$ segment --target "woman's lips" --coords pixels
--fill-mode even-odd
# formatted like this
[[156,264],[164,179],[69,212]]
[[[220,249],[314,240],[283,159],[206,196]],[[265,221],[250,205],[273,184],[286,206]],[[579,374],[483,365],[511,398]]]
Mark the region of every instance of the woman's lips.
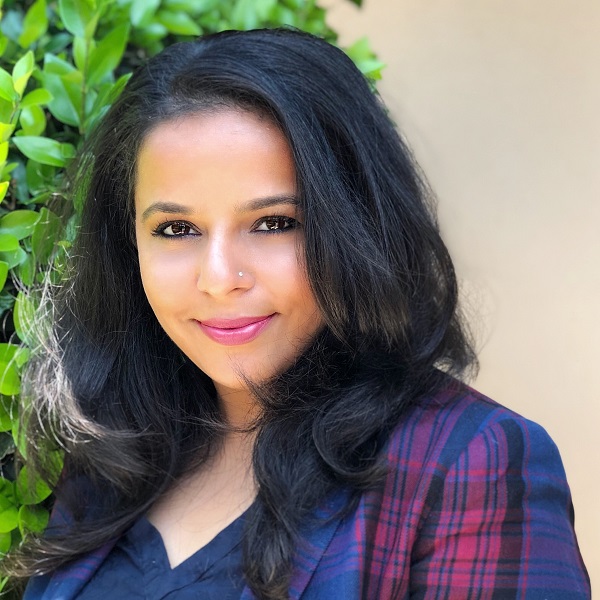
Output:
[[218,343],[224,345],[239,345],[248,343],[256,338],[269,323],[275,314],[256,317],[242,317],[234,319],[220,319],[218,318],[201,321],[197,321],[201,329],[209,338]]

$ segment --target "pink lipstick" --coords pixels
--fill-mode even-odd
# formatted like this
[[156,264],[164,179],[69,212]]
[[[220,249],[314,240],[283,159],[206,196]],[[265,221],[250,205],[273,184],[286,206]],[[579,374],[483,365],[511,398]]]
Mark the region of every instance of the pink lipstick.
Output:
[[217,318],[198,321],[200,327],[207,337],[220,344],[225,345],[239,345],[248,343],[256,338],[269,323],[275,314],[255,317],[243,317],[232,319],[223,319]]

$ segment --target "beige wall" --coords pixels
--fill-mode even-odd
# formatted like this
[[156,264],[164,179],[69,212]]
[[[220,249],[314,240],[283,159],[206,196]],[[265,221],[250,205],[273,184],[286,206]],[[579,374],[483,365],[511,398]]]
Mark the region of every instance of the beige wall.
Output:
[[324,0],[322,5],[331,7],[329,21],[340,32],[343,45],[367,34],[375,50],[388,65],[380,89],[395,118],[399,122],[438,195],[442,227],[456,262],[469,305],[478,313],[475,322],[482,368],[475,387],[544,426],[559,445],[573,493],[580,545],[596,591],[600,592],[600,181],[600,2],[596,0],[365,0],[361,11],[345,0]]

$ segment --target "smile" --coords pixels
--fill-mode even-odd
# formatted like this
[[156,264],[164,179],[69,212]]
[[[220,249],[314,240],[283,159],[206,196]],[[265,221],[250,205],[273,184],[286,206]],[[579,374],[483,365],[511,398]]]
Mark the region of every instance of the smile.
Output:
[[201,322],[197,321],[201,329],[207,337],[216,342],[223,345],[239,345],[248,343],[255,339],[271,321],[275,314],[266,316],[254,317],[243,317],[235,319],[209,319]]

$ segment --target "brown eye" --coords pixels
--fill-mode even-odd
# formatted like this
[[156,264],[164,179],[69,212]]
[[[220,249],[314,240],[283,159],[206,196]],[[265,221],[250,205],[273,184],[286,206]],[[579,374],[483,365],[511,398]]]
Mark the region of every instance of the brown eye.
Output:
[[280,216],[273,216],[262,219],[258,222],[255,231],[282,231],[295,228],[297,224],[296,220],[290,217]]
[[266,228],[269,230],[278,229],[283,229],[286,225],[286,221],[282,218],[270,218],[265,221]]
[[185,237],[191,235],[198,235],[195,229],[189,224],[185,222],[175,221],[162,224],[156,229],[155,234],[165,237]]
[[184,223],[173,223],[172,225],[164,230],[165,234],[168,230],[170,235],[187,235],[190,231],[190,227]]

